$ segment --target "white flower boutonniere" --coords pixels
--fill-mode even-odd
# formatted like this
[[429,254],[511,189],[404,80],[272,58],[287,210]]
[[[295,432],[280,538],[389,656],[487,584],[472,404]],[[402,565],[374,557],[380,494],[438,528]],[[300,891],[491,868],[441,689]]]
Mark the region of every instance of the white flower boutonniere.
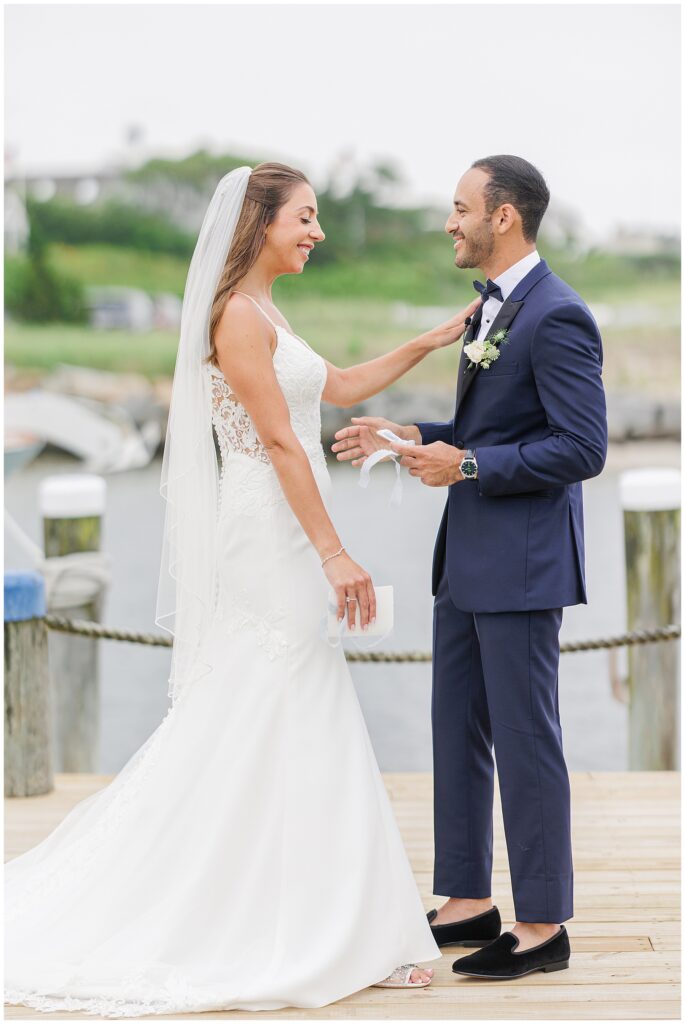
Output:
[[478,365],[487,370],[492,363],[498,359],[500,355],[499,346],[508,342],[508,330],[502,328],[485,341],[475,341],[465,346],[463,350],[469,361],[466,371]]

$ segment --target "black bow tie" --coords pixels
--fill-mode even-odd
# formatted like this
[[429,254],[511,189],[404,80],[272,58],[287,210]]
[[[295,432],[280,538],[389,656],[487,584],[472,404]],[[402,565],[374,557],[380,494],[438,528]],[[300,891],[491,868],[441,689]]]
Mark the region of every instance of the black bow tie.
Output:
[[473,286],[481,295],[483,305],[491,295],[497,298],[500,302],[504,302],[501,288],[491,280],[488,278],[485,285],[478,281],[473,281]]

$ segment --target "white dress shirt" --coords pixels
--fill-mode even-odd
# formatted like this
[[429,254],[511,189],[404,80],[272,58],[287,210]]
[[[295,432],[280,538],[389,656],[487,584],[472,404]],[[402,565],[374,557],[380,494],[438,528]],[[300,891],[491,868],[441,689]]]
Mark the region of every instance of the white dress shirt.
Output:
[[[508,268],[493,281],[500,287],[504,301],[508,298],[518,283],[524,278],[541,259],[536,249]],[[481,322],[476,340],[483,340],[504,303],[490,294],[483,307]]]

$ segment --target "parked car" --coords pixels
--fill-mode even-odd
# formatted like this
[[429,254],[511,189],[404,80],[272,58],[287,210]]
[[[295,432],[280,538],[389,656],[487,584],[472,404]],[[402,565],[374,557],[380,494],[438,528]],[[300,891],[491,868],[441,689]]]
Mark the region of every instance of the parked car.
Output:
[[89,311],[91,327],[105,329],[121,329],[144,332],[155,328],[155,304],[152,298],[141,290],[132,288],[108,286],[86,288],[86,299]]

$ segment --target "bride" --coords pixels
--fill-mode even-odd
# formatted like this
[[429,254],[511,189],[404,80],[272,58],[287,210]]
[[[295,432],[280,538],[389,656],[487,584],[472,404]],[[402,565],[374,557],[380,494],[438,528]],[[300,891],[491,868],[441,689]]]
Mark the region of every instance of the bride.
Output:
[[[301,273],[315,246],[323,240],[314,192],[302,173],[277,163],[235,169],[220,181],[203,221],[187,279],[160,488],[167,501],[156,622],[174,634],[168,712],[160,725],[108,786],[77,804],[47,839],[6,865],[6,1000],[44,1011],[74,1010],[111,1017],[236,1009],[249,1010],[323,1006],[371,985],[423,987],[433,975],[415,962],[439,958],[382,781],[342,649],[328,645],[322,629],[329,589],[335,592],[339,613],[364,627],[374,618],[375,598],[370,575],[347,553],[327,511],[331,485],[321,444],[320,400],[347,407],[384,389],[431,351],[458,340],[476,303],[443,325],[372,361],[343,370],[328,363],[294,333],[271,299],[271,283],[282,274]],[[218,470],[214,432],[222,455]]]

